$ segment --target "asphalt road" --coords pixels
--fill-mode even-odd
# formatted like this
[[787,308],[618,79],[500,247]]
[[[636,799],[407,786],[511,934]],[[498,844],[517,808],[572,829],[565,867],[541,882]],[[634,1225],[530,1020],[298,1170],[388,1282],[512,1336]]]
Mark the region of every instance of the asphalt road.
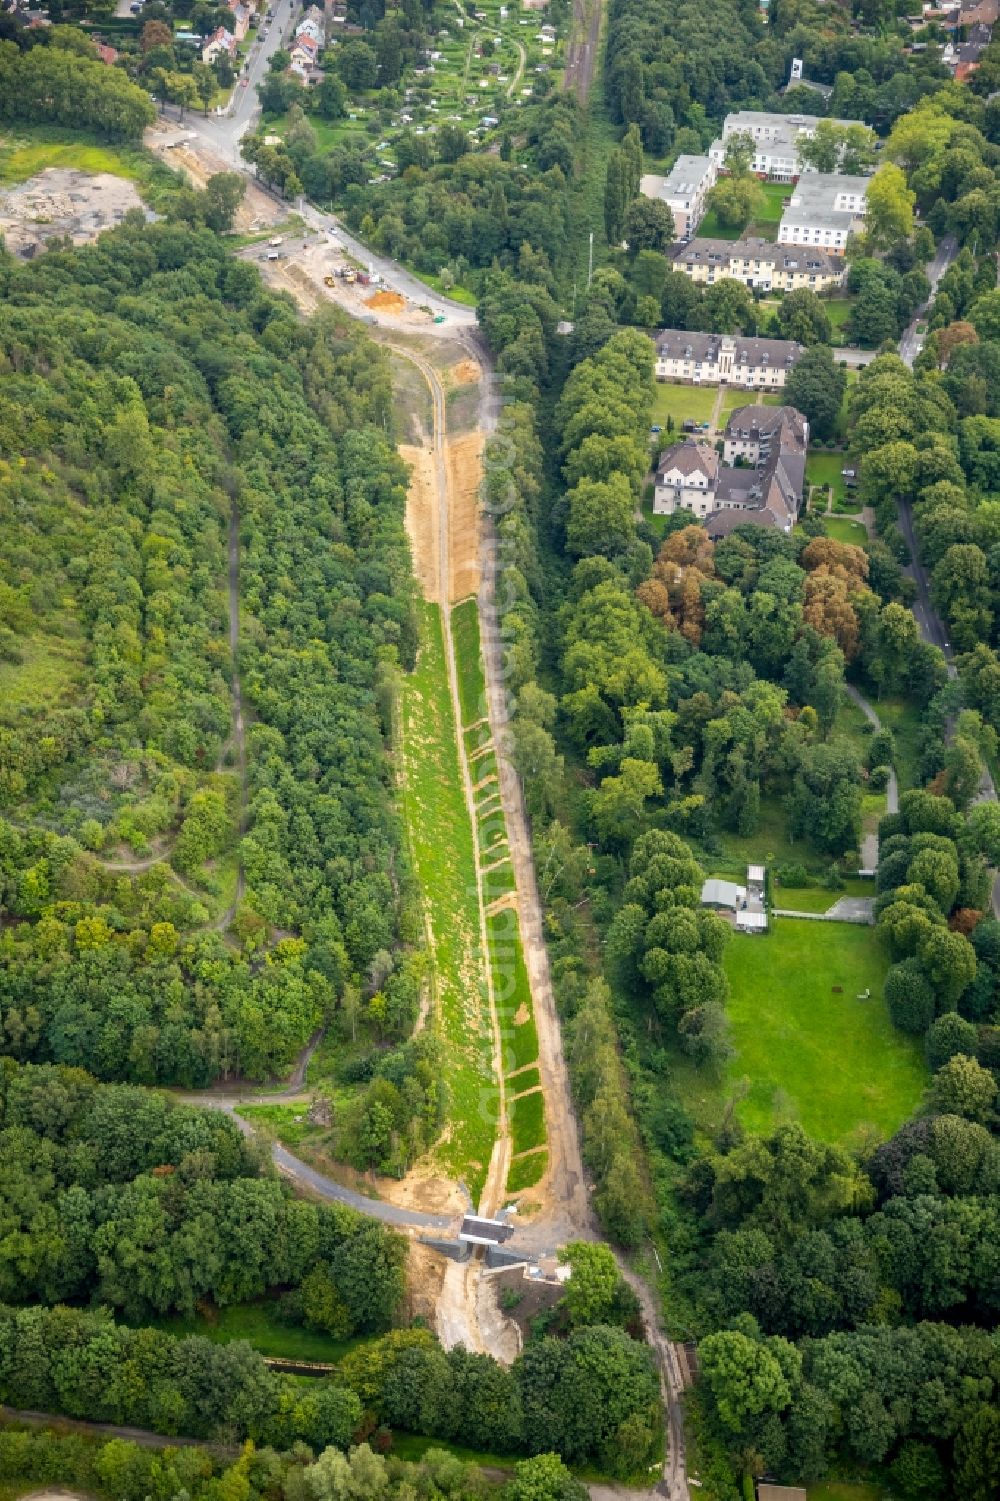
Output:
[[899,345],[900,356],[908,367],[912,368],[915,359],[923,347],[924,335],[917,332],[918,326],[925,316],[928,306],[934,295],[941,279],[958,254],[958,243],[954,236],[949,235],[942,238],[933,261],[928,268],[928,277],[931,287],[929,296],[917,311],[901,338]]
[[[958,245],[954,236],[948,235],[941,240],[934,258],[926,270],[931,288],[929,296],[921,305],[899,340],[898,349],[900,357],[907,366],[912,368],[915,359],[923,347],[924,335],[918,332],[918,325],[925,318],[927,310],[941,279],[958,254]],[[850,346],[833,350],[835,360],[852,368],[862,368],[875,358],[877,351]]]

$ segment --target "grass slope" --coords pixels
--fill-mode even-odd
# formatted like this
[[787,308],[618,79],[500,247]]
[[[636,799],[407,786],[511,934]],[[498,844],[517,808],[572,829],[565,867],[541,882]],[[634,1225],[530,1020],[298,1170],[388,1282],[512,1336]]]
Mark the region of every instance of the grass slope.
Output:
[[449,1130],[441,1152],[446,1169],[465,1180],[474,1199],[478,1199],[495,1139],[497,1092],[492,1066],[492,1036],[482,962],[472,831],[465,803],[445,661],[440,608],[424,603],[421,608],[421,646],[416,670],[403,680],[400,715],[403,810],[413,870],[424,897],[429,923],[439,1025],[448,1050]]

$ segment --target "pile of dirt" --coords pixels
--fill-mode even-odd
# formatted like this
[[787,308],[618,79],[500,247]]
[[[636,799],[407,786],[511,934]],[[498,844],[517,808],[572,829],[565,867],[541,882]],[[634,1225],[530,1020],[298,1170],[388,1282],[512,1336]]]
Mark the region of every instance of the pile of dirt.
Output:
[[453,367],[451,374],[456,384],[470,384],[478,381],[481,373],[478,365],[473,359],[463,359]]
[[399,313],[405,310],[406,300],[399,294],[383,290],[375,293],[366,300],[366,306]]
[[453,603],[477,593],[479,585],[479,488],[482,477],[483,434],[478,431],[449,440],[446,447],[446,465],[449,491],[450,553],[451,577],[448,582],[450,599]]

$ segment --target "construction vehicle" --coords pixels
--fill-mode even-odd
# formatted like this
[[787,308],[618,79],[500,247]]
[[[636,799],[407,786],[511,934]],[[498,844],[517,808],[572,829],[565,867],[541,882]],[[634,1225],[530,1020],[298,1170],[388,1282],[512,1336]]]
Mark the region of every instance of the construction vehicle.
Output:
[[332,275],[326,275],[324,278],[324,285],[331,288],[335,286],[336,282],[336,278]]
[[348,268],[343,272],[344,279],[347,283],[352,284],[356,282],[357,278],[357,273],[352,268]]

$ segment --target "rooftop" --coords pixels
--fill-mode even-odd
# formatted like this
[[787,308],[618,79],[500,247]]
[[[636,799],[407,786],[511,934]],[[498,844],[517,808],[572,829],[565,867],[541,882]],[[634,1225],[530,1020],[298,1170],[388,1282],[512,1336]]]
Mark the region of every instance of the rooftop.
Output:
[[676,246],[672,256],[676,265],[728,265],[735,261],[753,260],[786,271],[829,272],[841,273],[843,267],[842,258],[833,256],[823,249],[782,246],[761,238],[753,237],[732,241],[700,237],[692,240],[689,244]]
[[712,173],[715,169],[710,157],[683,154],[678,157],[666,179],[662,179],[664,184],[663,193],[668,196],[676,196],[693,193],[700,187],[706,175]]
[[657,355],[666,359],[689,359],[696,362],[716,363],[721,348],[725,345],[732,348],[734,359],[741,365],[778,367],[793,365],[802,354],[803,348],[798,342],[736,335],[723,335],[684,330],[664,329],[654,339]]

